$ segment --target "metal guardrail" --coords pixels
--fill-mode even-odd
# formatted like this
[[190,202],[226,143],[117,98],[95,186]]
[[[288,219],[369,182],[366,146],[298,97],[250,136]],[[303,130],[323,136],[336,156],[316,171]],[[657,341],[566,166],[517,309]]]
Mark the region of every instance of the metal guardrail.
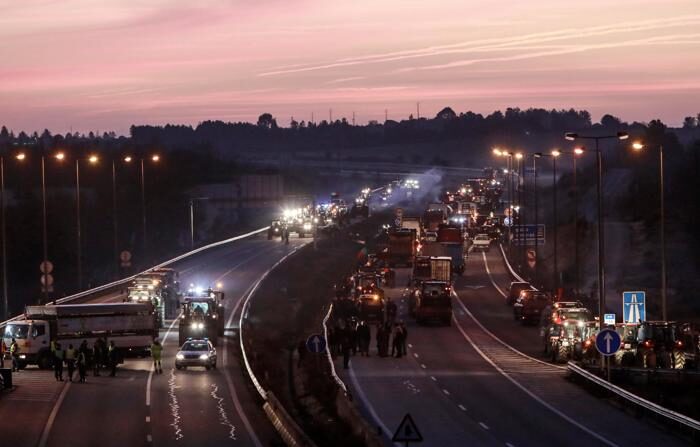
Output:
[[700,432],[700,422],[677,412],[673,411],[647,400],[613,384],[580,367],[572,362],[568,362],[567,367],[570,373],[575,374],[598,386],[607,390],[613,393],[619,397],[645,410],[653,413],[671,422],[677,423],[696,432]]
[[310,242],[305,242],[295,248],[280,259],[257,280],[244,299],[239,320],[239,342],[244,363],[249,376],[259,394],[263,400],[267,400],[267,392],[262,386],[254,373],[248,357],[244,343],[243,331],[244,321],[247,317],[250,301],[252,297],[257,290],[264,279],[277,267],[300,249],[308,244]]
[[[144,271],[131,276],[68,296],[54,301],[58,304],[62,304],[112,289],[113,288],[126,284],[131,281],[139,275],[146,273],[154,269],[166,267],[176,262],[206,250],[240,240],[266,231],[270,227],[265,227],[260,229],[227,239],[209,244],[178,256],[152,267]],[[10,322],[14,321],[23,317],[23,315],[18,315],[0,323],[0,326],[3,326]]]
[[501,243],[499,243],[499,247],[503,257],[505,263],[507,268],[512,276],[518,281],[521,282],[525,282],[525,280],[517,274],[510,264],[505,252]]
[[326,341],[326,354],[327,358],[330,368],[332,376],[337,385],[341,388],[346,395],[349,393],[347,387],[337,374],[333,360],[331,354],[328,335],[327,323],[332,313],[333,309],[333,305],[331,304],[327,313],[323,320],[324,337]]

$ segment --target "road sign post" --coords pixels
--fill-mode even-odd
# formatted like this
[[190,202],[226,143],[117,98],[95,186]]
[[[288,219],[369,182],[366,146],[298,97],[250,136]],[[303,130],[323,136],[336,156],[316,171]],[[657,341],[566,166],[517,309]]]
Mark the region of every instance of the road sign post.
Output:
[[312,353],[321,353],[325,352],[326,348],[326,340],[322,334],[312,334],[307,338],[306,343],[307,350]]
[[596,347],[602,356],[602,360],[601,365],[605,364],[607,372],[607,380],[610,381],[610,356],[614,355],[619,349],[621,345],[621,337],[615,330],[609,329],[603,329],[598,334],[595,341]]
[[625,323],[632,323],[636,324],[641,322],[646,321],[645,292],[643,291],[627,291],[623,293],[623,319]]
[[399,425],[392,438],[392,442],[397,443],[403,443],[406,447],[412,442],[422,442],[423,438],[417,426],[408,412]]

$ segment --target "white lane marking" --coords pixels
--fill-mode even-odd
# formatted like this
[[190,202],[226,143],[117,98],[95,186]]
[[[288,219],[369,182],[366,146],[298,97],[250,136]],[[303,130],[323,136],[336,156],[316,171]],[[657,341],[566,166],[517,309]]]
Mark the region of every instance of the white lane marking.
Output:
[[408,345],[409,348],[413,348],[413,346],[410,342]]
[[426,365],[421,363],[421,365],[420,363],[421,368],[426,369],[427,368]]
[[146,423],[150,423],[151,421],[151,420],[150,416],[147,416],[145,417]]
[[63,389],[60,394],[58,399],[52,409],[48,419],[41,436],[39,443],[39,447],[45,447],[47,443],[50,432],[54,423],[59,410],[64,400],[69,388],[70,388],[71,382],[65,382]]
[[[517,349],[505,342],[485,327],[471,312],[462,301],[456,291],[454,294],[459,305],[462,309],[474,322],[480,329],[496,341],[508,349],[523,357],[546,366],[562,370],[566,370],[566,366],[556,365],[543,361],[528,355]],[[486,260],[486,256],[483,252],[484,262],[484,266],[493,286],[505,297],[503,293],[496,284],[492,276]]]
[[169,424],[174,430],[175,441],[182,439],[184,436],[179,423],[181,418],[180,415],[180,408],[178,399],[174,390],[181,387],[176,384],[175,368],[171,368],[170,377],[168,381],[169,390],[168,393],[170,400],[169,404],[173,421]]
[[437,381],[436,377],[431,375],[430,377],[431,379],[432,380],[436,382]]
[[514,445],[508,442],[504,445],[506,445],[506,447],[515,447]]
[[450,394],[450,392],[448,390],[444,389],[442,389],[442,391],[445,395],[449,396]]
[[461,410],[466,412],[466,407],[464,405],[460,404],[459,403],[458,408]]
[[484,424],[486,423],[480,422],[479,421],[479,425],[484,429],[486,430],[490,430],[489,429],[488,425]]
[[[152,362],[151,363],[149,374],[147,379],[146,390],[146,406],[149,407],[149,412],[150,412],[152,380],[154,372],[154,366]],[[179,320],[181,313],[179,313],[175,319],[171,323],[162,340],[162,345],[164,345],[168,337],[174,326]]]
[[[351,363],[349,370],[348,370],[353,387],[356,391],[358,396],[369,413],[371,417],[384,433],[388,439],[392,439],[393,433],[389,429],[379,417],[370,401],[366,396],[359,383],[356,376]],[[401,446],[397,443],[394,443],[395,446]]]
[[417,353],[413,353],[413,354],[415,358],[419,358],[419,354]]
[[229,391],[230,397],[234,404],[236,411],[239,415],[253,443],[257,447],[263,447],[263,446],[252,427],[243,409],[237,394],[229,369],[227,368],[228,350],[228,339],[224,337],[223,364],[223,371]]
[[148,434],[146,437],[148,443],[152,443],[152,435]]
[[219,423],[229,429],[229,438],[233,440],[237,440],[236,435],[236,428],[230,421],[226,412],[224,405],[224,399],[218,395],[218,385],[213,383],[209,385],[211,389],[210,396],[216,401],[217,409],[219,413]]
[[265,255],[272,251],[275,247],[273,246],[272,248],[265,250],[257,250],[257,254],[254,255],[242,261],[235,265],[217,278],[216,278],[215,282],[218,282],[222,280],[227,276],[235,271],[240,267],[249,262],[263,255]]
[[467,341],[478,354],[504,377],[514,385],[533,399],[554,413],[573,425],[607,445],[614,447],[618,445],[581,424],[548,403],[524,386],[501,368],[484,353],[464,330],[456,317],[453,317],[456,327]]

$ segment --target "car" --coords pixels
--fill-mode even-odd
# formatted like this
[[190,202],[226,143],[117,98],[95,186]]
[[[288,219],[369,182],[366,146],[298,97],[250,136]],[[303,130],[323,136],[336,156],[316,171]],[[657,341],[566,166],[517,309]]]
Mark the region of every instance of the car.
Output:
[[217,361],[217,356],[215,348],[208,339],[190,339],[185,342],[177,353],[175,364],[177,370],[186,369],[190,366],[199,366],[203,367],[207,370],[216,369]]
[[480,250],[489,251],[491,242],[491,239],[488,234],[484,233],[480,233],[475,236],[473,240],[473,251]]
[[536,323],[540,322],[542,314],[548,306],[551,306],[551,297],[545,293],[535,290],[523,290],[513,306],[514,319],[517,321],[521,321],[525,324],[532,323],[536,324]]
[[505,299],[507,305],[513,305],[520,295],[523,290],[531,290],[532,288],[529,282],[515,281],[510,284],[508,289],[508,293]]

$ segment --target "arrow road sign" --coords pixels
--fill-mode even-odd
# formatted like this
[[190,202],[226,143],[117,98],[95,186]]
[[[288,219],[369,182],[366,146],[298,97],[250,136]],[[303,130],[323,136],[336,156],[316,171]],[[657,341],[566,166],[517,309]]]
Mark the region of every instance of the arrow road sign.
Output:
[[407,413],[404,417],[392,438],[392,442],[404,442],[407,446],[409,442],[422,442],[423,438],[411,416]]
[[609,356],[615,354],[619,350],[621,343],[621,338],[619,334],[615,331],[610,329],[602,329],[596,337],[596,347],[601,354],[605,356]]
[[645,303],[645,291],[628,291],[623,293],[623,319],[625,323],[634,323],[634,324],[642,322],[646,320]]
[[325,352],[326,348],[326,341],[322,334],[312,334],[307,338],[306,345],[308,351],[312,353],[320,353]]

